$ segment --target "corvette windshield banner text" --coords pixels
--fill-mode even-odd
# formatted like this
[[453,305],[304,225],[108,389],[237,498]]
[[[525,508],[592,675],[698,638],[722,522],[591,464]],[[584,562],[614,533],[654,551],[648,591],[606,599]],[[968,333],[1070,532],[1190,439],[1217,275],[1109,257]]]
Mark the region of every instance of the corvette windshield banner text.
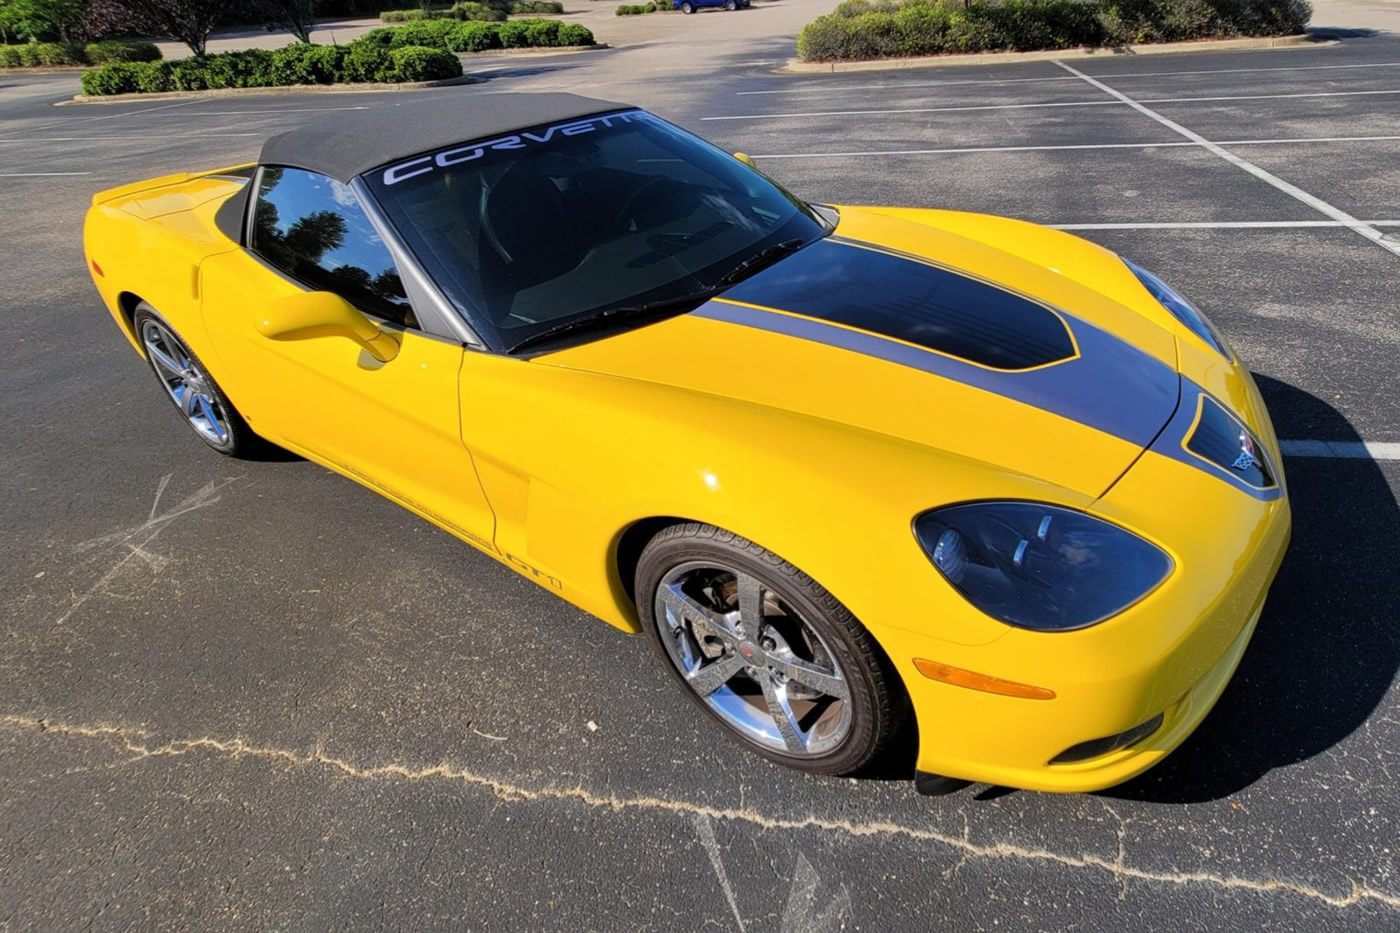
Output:
[[655,121],[654,117],[642,111],[629,111],[581,119],[494,139],[474,142],[447,149],[432,155],[414,158],[385,169],[382,178],[384,185],[389,186],[440,168],[447,168],[479,159],[489,152],[520,150],[548,144],[557,138],[581,135],[616,125],[642,121]]

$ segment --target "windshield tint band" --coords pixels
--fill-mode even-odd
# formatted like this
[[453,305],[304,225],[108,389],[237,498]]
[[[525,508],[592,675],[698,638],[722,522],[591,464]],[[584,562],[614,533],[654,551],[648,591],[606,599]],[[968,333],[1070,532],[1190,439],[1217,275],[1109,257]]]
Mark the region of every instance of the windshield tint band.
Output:
[[[696,310],[695,315],[791,336],[866,355],[966,384],[1072,420],[1142,447],[1149,445],[1172,416],[1178,402],[1179,380],[1172,368],[1100,329],[1077,319],[1069,318],[1080,356],[1058,365],[1018,372],[997,371],[881,336],[787,313],[729,303],[734,290]],[[818,243],[802,253],[814,252]]]
[[901,340],[981,366],[999,370],[1023,371],[1065,362],[1077,356],[1075,341],[1065,321],[1052,309],[993,285],[913,258],[898,255],[834,236],[816,244],[727,290],[723,297],[746,303],[796,311],[806,316]]

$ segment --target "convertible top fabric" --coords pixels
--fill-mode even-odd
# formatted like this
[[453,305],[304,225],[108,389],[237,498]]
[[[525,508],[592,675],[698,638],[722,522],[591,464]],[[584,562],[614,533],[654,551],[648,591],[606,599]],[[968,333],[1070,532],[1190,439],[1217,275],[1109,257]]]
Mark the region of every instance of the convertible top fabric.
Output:
[[271,138],[264,143],[259,161],[264,164],[294,167],[317,172],[346,182],[372,168],[464,142],[495,137],[537,125],[572,120],[629,107],[621,104],[564,93],[499,93],[450,92],[440,97],[380,106],[311,121],[298,128]]

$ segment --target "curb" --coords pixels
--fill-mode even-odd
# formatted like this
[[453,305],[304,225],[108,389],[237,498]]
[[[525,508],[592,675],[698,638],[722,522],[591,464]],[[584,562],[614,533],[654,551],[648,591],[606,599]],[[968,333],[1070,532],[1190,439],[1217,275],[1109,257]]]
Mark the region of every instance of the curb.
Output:
[[[405,91],[480,83],[485,80],[469,72],[456,77],[431,81],[395,83],[366,83],[319,85],[290,85],[144,93],[139,92],[92,96],[77,94],[70,100],[58,102],[55,106],[119,103],[141,100],[186,99],[301,93],[360,93],[394,91]],[[606,42],[593,45],[549,48],[502,49],[459,55],[465,63],[485,57],[503,57],[548,54],[570,54],[611,48]]]
[[792,59],[774,71],[781,74],[837,73],[953,67],[971,65],[986,65],[1062,59],[1111,58],[1116,57],[1210,51],[1227,51],[1289,48],[1336,44],[1336,40],[1318,40],[1306,34],[1278,37],[1207,40],[1094,48],[1090,47],[1056,50],[954,54],[920,57],[828,62],[808,62]]
[[87,65],[54,65],[50,66],[18,67],[0,67],[0,77],[7,75],[55,74],[70,73],[79,73],[99,66]]

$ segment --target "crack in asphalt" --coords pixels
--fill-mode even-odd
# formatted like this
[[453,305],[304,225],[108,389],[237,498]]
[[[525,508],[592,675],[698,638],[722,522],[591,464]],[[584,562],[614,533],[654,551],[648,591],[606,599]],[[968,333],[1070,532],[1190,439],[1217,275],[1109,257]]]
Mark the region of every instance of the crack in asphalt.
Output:
[[28,716],[0,715],[0,726],[19,731],[34,730],[46,736],[76,737],[116,741],[129,756],[122,764],[153,758],[172,758],[203,750],[233,759],[252,758],[282,762],[292,767],[319,766],[356,779],[419,781],[437,779],[485,789],[504,801],[570,801],[614,811],[645,810],[744,823],[770,830],[814,830],[857,837],[898,837],[941,844],[959,853],[963,859],[1007,859],[1044,862],[1072,868],[1102,871],[1123,884],[1133,881],[1172,885],[1198,885],[1263,894],[1292,894],[1344,909],[1369,900],[1400,912],[1400,895],[1378,890],[1348,877],[1351,889],[1343,895],[1331,894],[1306,884],[1278,879],[1259,880],[1201,871],[1176,872],[1137,868],[1126,864],[1121,818],[1118,850],[1113,859],[1091,854],[1076,855],[1000,842],[984,844],[934,830],[885,821],[852,821],[813,816],[797,818],[771,817],[748,808],[726,808],[649,796],[622,797],[590,791],[582,787],[527,787],[442,763],[417,769],[399,763],[359,766],[316,748],[308,752],[251,744],[240,738],[222,739],[211,737],[170,741],[154,747],[142,743],[151,736],[145,729],[105,725],[81,726]]

